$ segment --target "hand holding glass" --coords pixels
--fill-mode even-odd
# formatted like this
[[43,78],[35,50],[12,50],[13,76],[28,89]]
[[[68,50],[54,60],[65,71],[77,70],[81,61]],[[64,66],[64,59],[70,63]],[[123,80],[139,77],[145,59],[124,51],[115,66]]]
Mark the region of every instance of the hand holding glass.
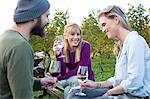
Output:
[[[88,79],[88,67],[86,66],[79,66],[77,74],[78,79],[79,83],[83,83],[87,81]],[[84,96],[86,96],[86,94],[82,92],[82,91],[81,87],[80,90],[77,94],[76,92],[75,95]]]
[[58,55],[58,54],[62,54],[57,58],[62,58],[66,56],[63,55],[63,51],[62,51],[64,46],[63,42],[64,44],[63,40],[63,36],[61,35],[57,36],[56,35],[54,43],[53,48],[54,53]]

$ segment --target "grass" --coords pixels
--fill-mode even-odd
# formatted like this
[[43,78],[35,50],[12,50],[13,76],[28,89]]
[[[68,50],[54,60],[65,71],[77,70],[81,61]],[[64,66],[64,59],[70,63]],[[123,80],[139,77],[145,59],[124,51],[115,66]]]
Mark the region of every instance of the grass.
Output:
[[102,81],[106,80],[110,77],[114,75],[114,71],[115,61],[115,56],[111,55],[113,56],[111,56],[108,58],[104,57],[100,58],[98,57],[92,60],[92,64],[95,77],[95,81]]
[[[92,67],[94,72],[95,80],[96,81],[102,81],[106,80],[110,77],[114,75],[115,58],[115,57],[114,55],[110,55],[110,57],[97,57],[93,59],[92,60]],[[41,91],[37,91],[35,92],[34,93],[34,99],[56,99],[56,97],[50,96],[47,95],[42,98],[38,98],[38,96],[42,95],[44,93]]]
[[[50,96],[50,95],[45,95],[45,96],[42,96],[43,95],[43,91],[36,91],[34,92],[34,99],[58,99],[56,97],[53,96]],[[42,96],[42,97],[41,96]]]

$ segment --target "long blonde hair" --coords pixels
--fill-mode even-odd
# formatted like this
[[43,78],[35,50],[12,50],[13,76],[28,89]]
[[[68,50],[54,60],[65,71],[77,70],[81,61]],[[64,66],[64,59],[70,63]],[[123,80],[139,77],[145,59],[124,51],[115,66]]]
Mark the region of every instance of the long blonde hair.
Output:
[[118,41],[116,45],[114,47],[114,53],[117,57],[119,54],[119,53],[122,48],[123,44],[122,45],[121,41]]
[[[78,29],[80,32],[80,36],[81,34],[81,30],[79,26],[75,23],[73,23],[66,25],[64,28],[64,51],[63,49],[65,57],[64,60],[65,63],[69,63],[70,61],[69,53],[70,51],[70,47],[68,42],[67,37],[68,34],[73,32],[77,32]],[[78,45],[75,50],[75,63],[80,61],[81,51],[81,49],[83,44],[83,40],[81,39]]]

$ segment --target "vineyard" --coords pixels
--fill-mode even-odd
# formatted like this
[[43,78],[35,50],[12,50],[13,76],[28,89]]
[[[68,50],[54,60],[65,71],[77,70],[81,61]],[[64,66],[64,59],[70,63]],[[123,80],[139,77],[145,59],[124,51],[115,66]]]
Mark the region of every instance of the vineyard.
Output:
[[[91,53],[92,65],[94,72],[96,81],[100,81],[105,80],[112,76],[113,76],[114,72],[115,61],[115,57],[113,53],[113,49],[116,42],[117,42],[117,38],[115,41],[109,40],[108,39],[105,33],[103,33],[100,29],[98,25],[97,18],[98,10],[96,11],[92,10],[94,11],[90,11],[88,17],[84,18],[81,25],[82,35],[83,39],[91,43]],[[68,10],[64,12],[58,9],[55,14],[54,19],[52,19],[50,25],[45,29],[46,33],[47,33],[45,38],[40,38],[34,35],[30,41],[30,45],[31,44],[35,52],[38,51],[51,52],[52,54],[52,60],[54,57],[52,52],[52,48],[54,37],[57,35],[63,35],[63,29],[65,25],[69,23],[69,12]],[[141,4],[137,6],[136,7],[129,4],[129,8],[126,14],[127,14],[129,21],[133,30],[138,31],[140,35],[142,35],[146,40],[150,47],[150,14],[149,15],[145,15],[145,13],[150,13],[150,7],[148,10],[145,10],[143,6]]]

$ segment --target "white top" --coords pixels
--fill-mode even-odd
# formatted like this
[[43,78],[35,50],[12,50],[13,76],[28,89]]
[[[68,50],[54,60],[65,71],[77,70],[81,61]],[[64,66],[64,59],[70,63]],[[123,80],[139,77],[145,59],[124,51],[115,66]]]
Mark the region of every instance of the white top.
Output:
[[112,83],[114,87],[118,85],[122,86],[125,92],[128,93],[129,93],[134,96],[139,96],[143,97],[146,96],[150,96],[150,50],[146,42],[142,36],[138,35],[139,34],[135,31],[131,31],[127,36],[124,42],[123,47],[118,56],[117,55],[115,70],[115,76],[107,80],[111,82],[113,82]]

